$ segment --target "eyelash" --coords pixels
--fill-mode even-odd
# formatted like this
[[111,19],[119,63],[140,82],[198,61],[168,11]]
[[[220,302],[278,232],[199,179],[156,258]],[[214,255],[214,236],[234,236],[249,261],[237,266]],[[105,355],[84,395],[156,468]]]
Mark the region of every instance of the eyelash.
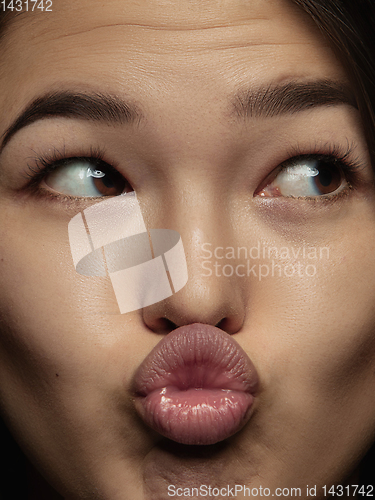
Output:
[[40,184],[44,178],[58,167],[63,165],[73,159],[78,160],[89,160],[100,168],[105,166],[107,170],[113,170],[113,172],[118,172],[118,170],[113,162],[109,163],[105,161],[106,154],[104,149],[97,147],[92,147],[87,151],[82,151],[77,155],[66,155],[64,146],[63,152],[54,148],[53,152],[41,155],[39,154],[33,158],[33,165],[27,163],[28,171],[25,176],[28,180],[26,189],[34,194],[43,197],[47,197],[68,200],[79,200],[79,197],[72,196],[49,192],[45,189],[41,188]]
[[336,144],[328,144],[324,146],[316,144],[312,147],[308,148],[309,153],[304,153],[306,149],[299,146],[289,149],[286,155],[287,160],[283,161],[275,177],[290,163],[300,160],[308,160],[317,159],[325,161],[332,161],[341,169],[348,184],[348,186],[337,193],[311,197],[287,197],[289,198],[310,201],[317,203],[324,203],[334,201],[348,194],[350,190],[357,189],[361,183],[360,171],[365,168],[364,163],[354,154],[355,148],[355,144],[349,145],[348,142],[346,149]]
[[[311,159],[316,159],[332,161],[343,171],[345,178],[348,182],[348,186],[337,194],[332,194],[322,195],[318,197],[289,197],[291,198],[319,202],[329,202],[348,194],[349,189],[356,189],[360,183],[360,172],[364,167],[363,163],[354,155],[355,146],[348,144],[345,149],[337,145],[328,145],[323,147],[316,145],[307,149],[309,153],[303,153],[307,150],[299,145],[288,150],[285,156],[287,159],[282,162],[275,177],[292,161]],[[82,198],[50,192],[40,186],[40,184],[45,177],[59,166],[73,159],[82,160],[89,160],[93,163],[111,170],[118,173],[118,170],[113,162],[109,163],[104,160],[106,156],[105,150],[99,147],[92,147],[87,151],[81,151],[78,156],[66,155],[64,146],[63,152],[54,148],[53,152],[42,155],[39,154],[33,158],[33,165],[28,164],[28,171],[26,174],[28,181],[26,189],[34,195],[62,200],[79,200]]]
[[356,183],[358,176],[358,172],[365,167],[364,166],[360,159],[354,155],[355,145],[348,145],[344,150],[341,146],[328,144],[324,147],[316,145],[314,147],[310,148],[308,153],[303,153],[303,149],[298,146],[288,151],[287,157],[288,159],[281,164],[283,165],[293,160],[304,159],[310,159],[333,160],[343,171],[349,178],[349,182]]

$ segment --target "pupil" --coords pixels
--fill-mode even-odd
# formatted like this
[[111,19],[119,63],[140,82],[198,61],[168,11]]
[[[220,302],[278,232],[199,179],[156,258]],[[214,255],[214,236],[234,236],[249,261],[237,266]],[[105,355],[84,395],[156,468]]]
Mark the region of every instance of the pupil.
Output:
[[101,178],[101,182],[103,183],[105,187],[109,188],[113,188],[114,186],[114,184],[111,179],[108,175],[105,175],[105,176]]
[[326,187],[330,185],[332,183],[333,177],[331,171],[325,168],[321,169],[320,168],[319,178],[319,182],[320,182],[322,186]]

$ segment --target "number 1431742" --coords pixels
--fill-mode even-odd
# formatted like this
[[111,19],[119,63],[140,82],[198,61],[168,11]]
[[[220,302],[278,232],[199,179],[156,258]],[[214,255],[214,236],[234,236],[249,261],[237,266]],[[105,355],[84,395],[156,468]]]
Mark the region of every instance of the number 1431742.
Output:
[[41,11],[52,12],[52,0],[2,0],[0,3],[0,10],[5,11],[13,11],[17,12],[28,11]]

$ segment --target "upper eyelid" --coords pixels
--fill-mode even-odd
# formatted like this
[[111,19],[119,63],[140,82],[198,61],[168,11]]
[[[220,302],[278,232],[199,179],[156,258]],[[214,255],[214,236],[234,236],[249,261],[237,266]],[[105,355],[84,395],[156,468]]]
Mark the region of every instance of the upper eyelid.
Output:
[[[366,167],[370,166],[367,161],[366,156],[357,143],[346,138],[346,145],[345,147],[337,143],[330,143],[316,144],[306,148],[303,148],[298,145],[288,151],[289,159],[281,163],[282,164],[293,159],[305,157],[311,157],[332,158],[339,162],[346,174],[359,179],[362,177],[365,180],[363,173],[367,171]],[[372,168],[370,169],[371,177],[373,176]],[[305,154],[304,151],[310,151]]]
[[81,149],[78,154],[68,154],[65,143],[62,149],[54,148],[52,152],[48,152],[47,154],[34,151],[35,155],[28,158],[27,164],[31,172],[34,170],[36,174],[41,173],[48,167],[55,168],[61,163],[65,161],[69,161],[71,159],[86,159],[96,161],[101,161],[110,166],[115,168],[114,162],[106,161],[107,153],[105,149],[101,147],[96,147],[92,146],[88,149]]
[[339,166],[343,168],[347,173],[351,172],[355,172],[359,169],[363,167],[363,164],[358,161],[351,159],[345,155],[344,157],[338,157],[328,154],[321,154],[319,153],[315,154],[298,155],[287,160],[281,164],[281,167],[286,166],[291,163],[294,162],[310,160],[331,160],[336,163],[341,165]]

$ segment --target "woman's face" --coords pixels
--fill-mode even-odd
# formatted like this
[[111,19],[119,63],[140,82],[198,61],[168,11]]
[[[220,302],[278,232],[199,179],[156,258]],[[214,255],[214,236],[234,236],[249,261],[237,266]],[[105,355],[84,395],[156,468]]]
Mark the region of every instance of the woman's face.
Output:
[[[1,406],[4,417],[31,460],[65,498],[122,500],[168,498],[175,488],[245,486],[256,488],[300,488],[304,498],[307,486],[317,485],[317,497],[323,494],[322,487],[349,477],[373,439],[375,431],[375,307],[375,218],[371,168],[358,112],[352,102],[350,86],[341,65],[308,17],[288,1],[125,1],[53,0],[53,12],[28,12],[15,19],[2,42],[0,76],[0,134],[4,134],[34,100],[55,93],[54,108],[41,107],[10,134],[0,154],[0,357]],[[173,328],[194,323],[216,325],[238,342],[257,369],[259,385],[247,424],[232,436],[214,445],[191,446],[168,440],[144,424],[133,404],[133,377],[146,356]],[[174,229],[182,236],[189,276],[186,287],[169,298],[133,312],[120,315],[110,278],[78,275],[73,264],[68,235],[68,222],[78,213],[101,200],[100,178],[80,174],[104,166],[96,160],[67,161],[52,172],[39,173],[47,164],[65,158],[99,157],[118,171],[135,191],[147,228]],[[107,113],[92,117],[82,111],[99,96],[107,105],[111,96],[121,101],[122,120]],[[84,103],[57,108],[57,102],[69,94],[87,95]],[[125,108],[138,116],[124,118]],[[114,180],[119,193],[125,183]]]

